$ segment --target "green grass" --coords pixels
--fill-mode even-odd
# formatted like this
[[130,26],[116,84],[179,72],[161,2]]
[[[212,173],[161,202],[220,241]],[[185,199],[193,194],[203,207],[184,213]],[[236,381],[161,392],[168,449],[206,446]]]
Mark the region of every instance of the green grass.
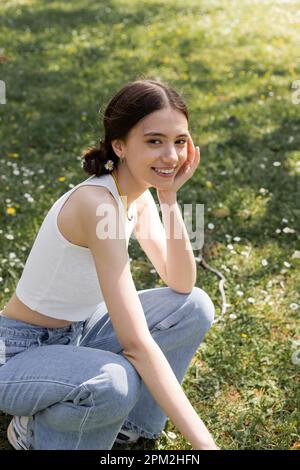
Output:
[[[201,147],[201,163],[194,176],[179,192],[179,203],[205,203],[205,235],[204,254],[207,261],[225,274],[228,311],[224,320],[214,325],[192,361],[182,386],[193,404],[222,449],[300,449],[299,424],[299,364],[293,364],[292,355],[299,347],[295,342],[299,337],[299,309],[292,309],[291,304],[299,304],[299,259],[292,255],[299,250],[299,230],[300,106],[292,103],[292,82],[300,78],[299,51],[300,16],[297,2],[265,1],[261,2],[229,1],[124,0],[120,1],[75,0],[64,2],[37,0],[3,0],[0,9],[0,79],[6,81],[7,103],[0,106],[0,176],[1,180],[0,247],[1,307],[5,304],[13,292],[39,226],[53,202],[73,185],[86,178],[80,167],[79,158],[81,151],[102,133],[100,119],[108,101],[125,82],[143,76],[155,76],[167,81],[184,94],[190,111],[190,130],[195,143]],[[130,242],[134,280],[138,289],[163,285],[135,241]],[[164,435],[152,444],[143,439],[131,448],[190,449],[189,445],[169,420]],[[212,297],[219,315],[221,303],[216,276],[199,268],[197,283]],[[6,437],[7,415],[0,415],[0,449],[10,449]],[[14,216],[6,212],[8,206],[17,209]],[[214,223],[214,230],[208,229],[208,223]],[[294,230],[285,234],[284,227]]]

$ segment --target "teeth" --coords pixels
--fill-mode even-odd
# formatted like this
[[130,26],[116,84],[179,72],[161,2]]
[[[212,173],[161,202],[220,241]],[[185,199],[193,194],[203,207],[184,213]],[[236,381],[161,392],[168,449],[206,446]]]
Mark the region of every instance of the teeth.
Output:
[[168,170],[163,170],[155,168],[154,169],[157,173],[161,173],[170,174],[174,172],[175,172],[175,168]]

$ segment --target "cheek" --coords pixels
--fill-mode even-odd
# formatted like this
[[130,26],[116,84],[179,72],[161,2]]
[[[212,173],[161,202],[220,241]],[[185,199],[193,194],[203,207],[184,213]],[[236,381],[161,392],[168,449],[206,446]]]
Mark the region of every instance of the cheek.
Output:
[[184,151],[180,153],[180,161],[182,165],[187,159],[187,153],[184,149]]
[[184,160],[187,158],[187,149],[186,147],[182,149],[178,152],[180,153],[178,154],[181,159]]

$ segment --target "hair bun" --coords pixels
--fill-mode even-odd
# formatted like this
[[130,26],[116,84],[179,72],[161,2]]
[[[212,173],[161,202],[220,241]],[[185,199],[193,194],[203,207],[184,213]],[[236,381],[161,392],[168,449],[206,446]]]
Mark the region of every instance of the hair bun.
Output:
[[100,147],[90,147],[85,150],[82,155],[83,162],[82,163],[82,167],[87,174],[99,176],[102,168],[106,161],[107,155],[107,150],[104,142],[100,140]]

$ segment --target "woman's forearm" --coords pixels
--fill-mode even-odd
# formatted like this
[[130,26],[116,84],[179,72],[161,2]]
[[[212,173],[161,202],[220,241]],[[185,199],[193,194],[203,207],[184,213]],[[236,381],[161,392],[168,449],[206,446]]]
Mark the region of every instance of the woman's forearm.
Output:
[[186,228],[177,202],[176,195],[165,197],[160,196],[160,204],[163,222],[166,232],[167,254],[167,262],[166,269],[167,273],[168,285],[175,290],[185,293],[191,291],[195,284],[197,274],[195,257],[194,256],[188,233]]
[[140,375],[151,394],[161,408],[191,445],[195,450],[218,449],[211,435],[186,396],[182,387],[178,381],[168,361],[157,343],[151,340],[136,351],[124,351],[124,355],[133,365]]

